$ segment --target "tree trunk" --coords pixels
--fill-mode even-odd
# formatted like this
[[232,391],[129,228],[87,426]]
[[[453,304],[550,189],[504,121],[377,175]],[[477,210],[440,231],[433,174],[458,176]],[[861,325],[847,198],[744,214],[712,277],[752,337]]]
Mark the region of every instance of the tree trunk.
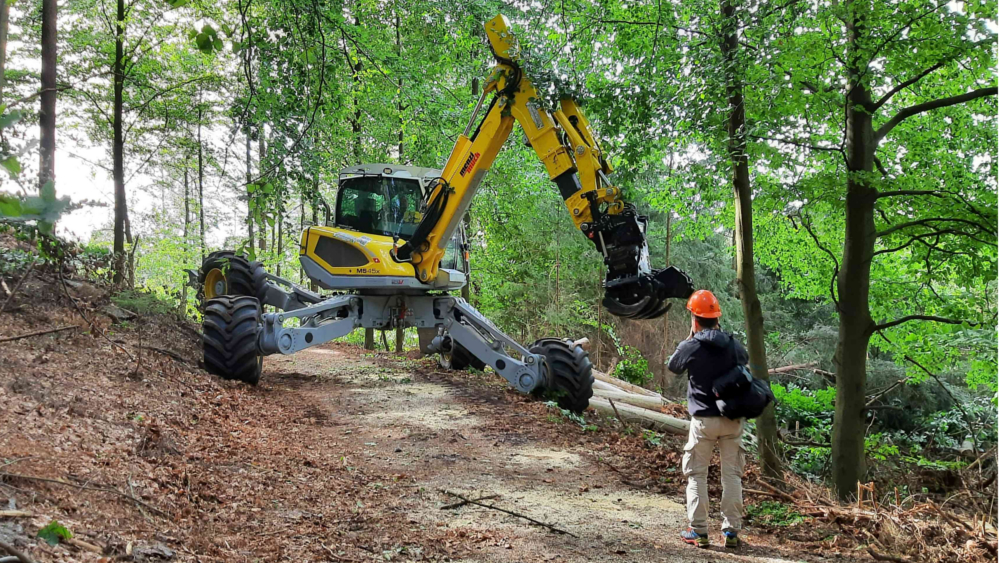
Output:
[[278,213],[277,223],[276,248],[277,259],[276,270],[276,275],[280,277],[281,275],[281,267],[283,259],[283,216],[284,198],[282,194],[279,194],[279,199],[277,211]]
[[[459,251],[464,253],[465,263],[466,283],[461,290],[461,297],[467,302],[471,302],[471,287],[472,283],[471,276],[471,263],[470,261],[471,255],[464,247]],[[463,218],[463,230],[466,240],[463,240],[463,244],[467,242],[468,233],[471,227],[471,217],[468,211]]]
[[[183,263],[187,264],[189,259],[189,243],[190,221],[190,194],[188,161],[187,154],[185,154],[183,183],[184,189],[184,214],[183,237],[182,249],[184,254]],[[184,315],[186,314],[188,284],[183,282],[181,302],[179,306],[179,314]]]
[[[40,151],[39,190],[47,183],[56,180],[54,171],[56,142],[56,97],[57,33],[57,0],[43,0],[42,6],[41,53],[41,87],[39,120],[40,126]],[[6,47],[6,17],[3,17],[2,44]],[[10,10],[5,1],[3,11]]]
[[[263,125],[258,125],[258,160],[259,174],[263,175],[265,168],[265,154],[266,148],[264,136],[264,129]],[[258,246],[262,254],[267,250],[267,244],[266,223],[262,223],[260,226],[260,231],[258,237]],[[263,176],[259,179],[263,182]]]
[[[732,181],[735,196],[736,220],[734,235],[736,250],[736,265],[737,279],[747,332],[750,369],[755,377],[764,381],[769,381],[765,343],[764,319],[755,284],[755,274],[753,232],[753,215],[748,158],[746,152],[746,120],[742,81],[738,53],[739,45],[736,33],[738,25],[735,7],[731,0],[723,0],[721,6],[724,34],[722,48],[727,77],[727,90],[729,105],[728,134],[728,149],[733,171]],[[777,424],[772,403],[757,420],[758,449],[763,470],[766,475],[776,477],[782,472],[778,448]]]
[[203,111],[200,104],[201,98],[199,94],[198,123],[197,133],[198,153],[198,184],[200,236],[201,259],[204,261],[206,254],[205,228],[204,213],[203,180],[203,156],[202,133],[202,121]]
[[0,103],[3,103],[3,98],[5,83],[5,77],[7,45],[9,25],[9,20],[10,6],[13,0],[0,0]]
[[598,269],[597,286],[597,328],[595,340],[595,368],[600,369],[601,363],[602,337],[603,332],[602,325],[602,273],[600,269]]
[[374,329],[370,328],[365,328],[364,345],[364,350],[374,350]]
[[[398,116],[400,121],[398,135],[398,162],[405,163],[403,156],[404,142],[404,119],[402,98],[403,86],[403,80],[401,74],[398,79],[397,108]],[[396,50],[397,59],[402,60],[401,38],[400,31],[400,19],[398,10],[395,16]]]
[[[320,201],[319,186],[319,171],[317,170],[314,174],[313,178],[312,199],[312,223],[318,225],[318,209]],[[317,283],[310,279],[310,289],[314,292],[318,292],[319,289]]]
[[125,64],[124,57],[125,17],[125,0],[118,0],[115,39],[115,58],[113,64],[113,159],[114,205],[114,236],[113,249],[115,265],[113,283],[118,284],[124,279],[125,233],[127,218],[127,206],[124,182],[124,138],[122,118],[123,114],[123,95]]
[[[308,190],[305,186],[300,184],[301,188],[300,197],[300,227],[299,231],[300,235],[304,231],[305,227],[306,194]],[[304,270],[300,264],[299,273],[299,282],[301,286],[304,282],[305,278]]]
[[247,125],[246,132],[246,181],[248,192],[248,211],[247,215],[248,239],[248,244],[251,256],[255,257],[254,236],[254,214],[251,208],[250,203],[253,197],[249,191],[249,187],[253,180],[252,175],[251,141],[250,128],[251,126]]
[[556,272],[556,282],[555,301],[556,307],[560,306],[560,291],[561,273],[560,248],[557,243],[556,250],[556,262],[555,266]]
[[[661,356],[663,360],[660,367],[659,383],[658,384],[661,390],[667,388],[670,375],[667,366],[668,352],[670,348],[670,320],[669,309],[663,314],[663,351]],[[665,231],[665,254],[664,267],[670,267],[671,233],[671,222],[672,212],[668,211],[666,214]]]
[[405,337],[405,333],[403,327],[397,327],[395,337],[395,353],[399,354],[403,352],[403,348]]
[[868,347],[873,325],[869,308],[870,268],[875,241],[874,207],[877,193],[869,184],[865,173],[873,172],[876,143],[871,114],[863,108],[871,106],[872,101],[865,69],[861,61],[867,56],[858,43],[865,32],[863,15],[857,1],[848,4],[848,87],[850,94],[846,118],[846,147],[848,166],[844,246],[837,280],[839,323],[839,337],[835,355],[836,373],[836,391],[834,423],[832,437],[832,463],[834,488],[841,499],[846,499],[856,492],[856,484],[866,476],[866,466],[864,447],[866,428],[864,422]]
[[[362,164],[361,149],[361,113],[359,96],[360,84],[360,74],[362,70],[362,64],[358,56],[358,61],[354,64],[349,58],[347,62],[351,66],[352,74],[353,89],[352,96],[354,108],[354,113],[351,121],[353,144],[353,152],[356,164]],[[356,16],[355,21],[355,26],[360,26],[360,20]]]

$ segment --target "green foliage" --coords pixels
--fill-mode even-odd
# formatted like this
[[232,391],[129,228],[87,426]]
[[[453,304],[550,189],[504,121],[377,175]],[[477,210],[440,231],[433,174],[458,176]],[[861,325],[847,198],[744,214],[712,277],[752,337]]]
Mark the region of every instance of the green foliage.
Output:
[[833,387],[812,391],[789,386],[788,388],[778,383],[772,383],[771,387],[779,410],[787,420],[796,420],[798,415],[818,415],[832,411],[835,392]]
[[643,438],[648,446],[653,447],[659,447],[662,443],[662,434],[647,429],[643,429]]
[[11,249],[6,249],[0,248],[0,276],[12,276],[18,273],[25,271],[37,258],[34,254],[17,248]]
[[72,532],[55,520],[52,520],[49,524],[39,530],[36,536],[43,540],[51,546],[55,546],[59,544],[61,540],[70,540],[73,536]]
[[813,481],[821,481],[829,474],[830,464],[831,448],[825,447],[807,446],[809,447],[795,448],[790,454],[790,466],[795,473]]
[[621,358],[615,367],[614,376],[634,384],[641,386],[652,380],[653,376],[649,369],[648,361],[645,359],[640,351],[633,347],[625,345],[618,350]]
[[891,442],[881,433],[868,434],[865,438],[865,450],[866,454],[869,458],[881,461],[885,461],[891,456],[895,456],[899,455],[899,447]]
[[[0,192],[0,222],[15,223],[33,222],[40,234],[48,236],[52,234],[54,222],[70,207],[69,198],[57,198],[54,182],[50,180],[40,187],[37,195],[22,194],[18,195]],[[7,170],[11,178],[17,179],[22,168],[17,155],[8,153],[8,145],[6,141],[0,153],[0,166]],[[9,134],[9,130],[20,120],[24,112],[17,110],[5,111],[8,107],[4,104],[0,104],[0,134]]]
[[589,424],[581,415],[576,414],[569,410],[560,408],[555,401],[547,401],[545,405],[559,411],[562,417],[571,421],[579,425],[582,430],[587,431],[595,431],[598,429],[596,425]]
[[784,527],[796,525],[804,521],[804,517],[793,508],[786,504],[776,501],[763,501],[758,503],[747,505],[746,510],[747,517],[755,525],[774,527]]
[[117,306],[140,315],[167,315],[176,312],[177,306],[175,301],[158,291],[127,290],[112,295],[111,299]]

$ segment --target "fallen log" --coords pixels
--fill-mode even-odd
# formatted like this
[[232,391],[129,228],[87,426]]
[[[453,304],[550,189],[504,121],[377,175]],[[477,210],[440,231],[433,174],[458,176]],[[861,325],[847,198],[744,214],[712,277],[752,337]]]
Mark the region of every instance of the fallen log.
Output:
[[644,395],[623,392],[617,389],[609,390],[597,387],[595,381],[594,395],[604,398],[611,399],[620,404],[623,403],[652,410],[658,412],[661,406],[663,406],[666,402],[660,399]]
[[784,366],[773,368],[768,370],[769,374],[777,374],[784,373],[801,370],[812,370],[817,365],[816,362],[812,362],[808,363],[798,364]]
[[593,386],[595,392],[599,389],[609,391],[622,392],[621,388],[618,387],[595,378]]
[[614,408],[606,398],[598,397],[592,397],[589,403],[591,407],[607,416],[618,416],[625,422],[634,423],[642,427],[660,431],[683,435],[688,434],[690,422],[644,408],[626,404],[617,404],[617,415]]
[[663,400],[663,398],[660,394],[655,392],[616,378],[602,372],[593,369],[593,374],[595,379],[613,385],[626,392],[644,395],[654,397]]

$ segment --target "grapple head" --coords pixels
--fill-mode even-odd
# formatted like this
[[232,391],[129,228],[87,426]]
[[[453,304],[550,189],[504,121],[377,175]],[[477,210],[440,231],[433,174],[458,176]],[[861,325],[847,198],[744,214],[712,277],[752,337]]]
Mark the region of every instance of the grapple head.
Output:
[[671,305],[666,299],[673,298],[686,299],[694,292],[692,280],[682,271],[672,266],[667,268],[629,278],[606,281],[606,291],[602,304],[613,315],[634,319],[651,319],[660,317],[668,311]]
[[607,273],[605,284],[606,291],[602,304],[613,315],[634,319],[652,319],[664,315],[672,305],[666,300],[672,298],[687,299],[694,291],[691,279],[683,272],[675,267],[651,271],[646,236],[647,217],[638,214],[633,206],[626,204],[623,213],[602,215],[592,224],[588,224],[584,230],[588,237],[595,241],[598,250],[604,254]]

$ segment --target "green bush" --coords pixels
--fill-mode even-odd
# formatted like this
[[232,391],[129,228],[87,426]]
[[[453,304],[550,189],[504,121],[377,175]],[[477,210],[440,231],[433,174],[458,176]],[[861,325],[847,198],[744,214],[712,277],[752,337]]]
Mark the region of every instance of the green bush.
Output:
[[621,359],[615,368],[613,375],[618,378],[640,386],[652,380],[653,376],[649,369],[648,361],[642,355],[640,351],[635,348],[626,345],[621,347],[619,351]]
[[759,503],[748,505],[746,511],[748,518],[756,524],[766,526],[782,527],[791,526],[802,522],[805,518],[799,513],[787,505],[783,503],[775,501],[764,501]]
[[165,295],[158,295],[154,293],[135,290],[126,290],[112,296],[111,301],[116,305],[122,308],[140,315],[157,314],[163,315],[172,313],[176,311],[178,306],[177,302]]

